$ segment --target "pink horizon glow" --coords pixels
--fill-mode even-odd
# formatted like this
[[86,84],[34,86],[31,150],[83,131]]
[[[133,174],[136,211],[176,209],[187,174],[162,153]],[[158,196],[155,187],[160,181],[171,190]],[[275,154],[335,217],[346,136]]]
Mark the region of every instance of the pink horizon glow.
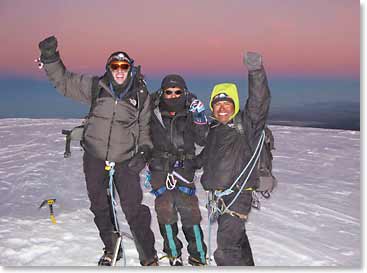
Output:
[[2,49],[1,54],[0,73],[36,76],[40,73],[32,61],[39,56],[38,42],[53,33],[58,39],[60,52],[67,67],[76,72],[88,72],[103,71],[106,59],[115,50],[126,50],[143,68],[143,73],[150,74],[169,73],[173,72],[182,73],[214,75],[221,74],[241,74],[244,70],[242,63],[243,51],[257,51],[263,55],[265,65],[272,74],[295,75],[330,75],[359,77],[360,69],[360,3],[356,1],[340,0],[328,1],[324,0],[296,1],[286,0],[280,1],[270,0],[257,3],[250,1],[193,1],[177,2],[165,0],[155,1],[130,1],[124,5],[123,1],[43,1],[31,2],[18,0],[12,1],[5,0],[0,4]]

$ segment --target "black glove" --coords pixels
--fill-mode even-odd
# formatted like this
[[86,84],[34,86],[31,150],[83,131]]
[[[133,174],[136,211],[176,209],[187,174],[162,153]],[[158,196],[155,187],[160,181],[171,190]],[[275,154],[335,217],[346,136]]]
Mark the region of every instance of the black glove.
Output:
[[247,67],[249,71],[257,70],[261,69],[262,65],[262,56],[259,54],[255,52],[247,52],[244,57],[243,62]]
[[151,148],[147,145],[141,145],[143,146],[139,147],[138,152],[138,154],[139,152],[147,163],[151,158],[152,154],[152,152]]
[[57,47],[57,40],[55,36],[50,36],[39,43],[39,48],[41,52],[41,54],[40,58],[41,62],[46,64],[55,62],[59,60],[60,58],[59,53],[60,52],[56,51]]
[[198,169],[202,168],[199,166],[197,158],[196,157],[192,159],[188,159],[184,161],[184,166],[188,166],[195,170]]
[[139,148],[138,153],[134,156],[133,156],[128,165],[128,167],[137,173],[141,173],[139,172],[145,167],[146,163],[150,160],[151,156],[151,150],[149,146],[148,145],[144,145],[140,147]]

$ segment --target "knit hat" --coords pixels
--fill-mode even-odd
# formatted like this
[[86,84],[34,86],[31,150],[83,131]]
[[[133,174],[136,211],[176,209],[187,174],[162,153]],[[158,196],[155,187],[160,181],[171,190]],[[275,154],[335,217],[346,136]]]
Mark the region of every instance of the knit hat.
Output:
[[107,66],[113,61],[124,61],[128,62],[131,66],[133,64],[134,60],[131,58],[129,56],[126,52],[121,51],[117,51],[117,52],[112,53],[108,59],[106,64]]
[[183,90],[187,90],[187,87],[185,82],[183,78],[179,75],[171,74],[172,75],[167,75],[162,81],[161,85],[161,89],[164,90],[169,89],[167,88],[177,87]]
[[230,97],[225,93],[220,93],[213,97],[213,98],[211,102],[211,105],[213,108],[214,104],[215,104],[220,101],[226,101],[230,102],[234,104],[234,102],[232,98]]

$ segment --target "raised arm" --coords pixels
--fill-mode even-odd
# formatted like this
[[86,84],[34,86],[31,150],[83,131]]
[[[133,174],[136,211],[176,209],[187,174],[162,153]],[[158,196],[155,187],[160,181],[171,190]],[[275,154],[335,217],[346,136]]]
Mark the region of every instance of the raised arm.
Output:
[[44,68],[49,79],[53,84],[55,88],[65,96],[69,97],[76,100],[90,104],[91,102],[91,94],[93,78],[94,77],[90,76],[84,75],[71,72],[66,69],[61,59],[58,51],[56,51],[57,47],[57,39],[53,36],[52,36],[45,39],[39,43],[39,48],[41,52],[40,61],[44,64]]
[[250,52],[245,55],[244,59],[244,63],[248,69],[248,97],[245,108],[242,114],[243,121],[246,129],[246,126],[256,137],[260,134],[264,127],[267,120],[271,98],[265,71],[262,61],[262,56],[257,53]]

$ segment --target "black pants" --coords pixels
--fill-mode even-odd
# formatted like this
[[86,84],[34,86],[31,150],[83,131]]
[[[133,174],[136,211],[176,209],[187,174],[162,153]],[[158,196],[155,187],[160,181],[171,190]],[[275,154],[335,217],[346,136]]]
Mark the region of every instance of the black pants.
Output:
[[[116,164],[115,168],[114,181],[119,197],[121,206],[131,230],[139,255],[140,262],[143,264],[153,261],[156,255],[156,251],[154,247],[155,240],[154,235],[150,227],[151,223],[151,216],[149,208],[142,204],[142,191],[140,185],[140,180],[139,175],[128,167],[128,161],[124,161]],[[111,204],[107,194],[109,180],[108,171],[104,170],[105,165],[105,161],[95,158],[88,153],[84,153],[83,162],[86,183],[88,194],[91,204],[90,209],[95,216],[94,221],[98,229],[106,250],[113,252],[116,238],[114,231],[114,227],[111,212]]]
[[172,257],[177,257],[181,256],[181,250],[183,246],[182,242],[178,238],[178,229],[177,222],[179,213],[181,219],[183,232],[188,243],[187,248],[190,257],[204,264],[206,263],[206,256],[207,248],[205,244],[202,230],[200,226],[201,215],[198,203],[198,199],[196,195],[190,196],[176,189],[172,190],[168,190],[155,199],[155,206],[161,234],[164,240],[164,244],[163,251]]
[[[218,266],[253,266],[254,262],[251,247],[246,232],[245,224],[246,220],[241,219],[235,216],[231,216],[230,214],[223,214],[218,219],[217,242],[217,248],[214,253],[214,258]],[[249,191],[242,193],[230,209],[239,213],[247,215],[251,210],[252,193]],[[233,197],[232,195],[225,199],[225,204],[229,204]]]

